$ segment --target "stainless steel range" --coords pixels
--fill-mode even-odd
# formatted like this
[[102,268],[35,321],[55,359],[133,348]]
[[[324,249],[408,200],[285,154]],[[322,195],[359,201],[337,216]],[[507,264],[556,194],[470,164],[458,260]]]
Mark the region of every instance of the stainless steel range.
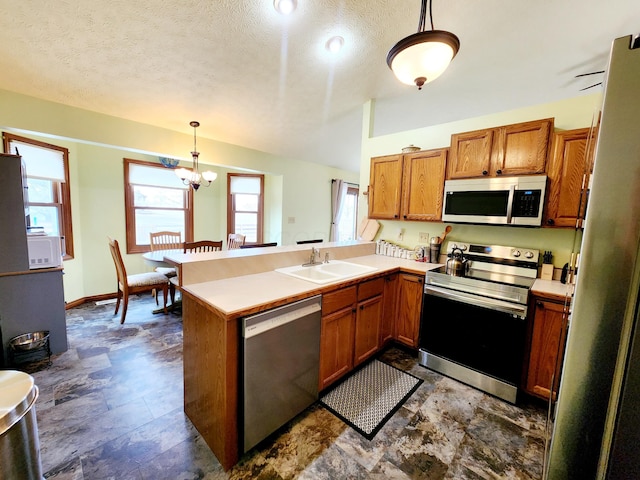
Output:
[[[529,292],[536,278],[539,255],[539,250],[515,247],[449,242],[446,250],[450,258],[447,266],[426,273],[420,336],[420,364],[515,404],[522,374],[526,332],[527,307]],[[465,268],[459,268],[462,260]]]

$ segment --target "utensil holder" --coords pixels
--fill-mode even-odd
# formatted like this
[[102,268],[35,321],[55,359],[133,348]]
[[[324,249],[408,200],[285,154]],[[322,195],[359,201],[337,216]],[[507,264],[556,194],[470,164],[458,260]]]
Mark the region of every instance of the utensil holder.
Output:
[[430,262],[433,263],[440,263],[439,260],[440,254],[441,244],[431,244],[430,247]]

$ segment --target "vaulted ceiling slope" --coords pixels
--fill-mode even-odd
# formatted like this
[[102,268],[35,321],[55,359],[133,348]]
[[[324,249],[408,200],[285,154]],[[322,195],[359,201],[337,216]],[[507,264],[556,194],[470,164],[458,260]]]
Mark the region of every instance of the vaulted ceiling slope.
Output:
[[[605,69],[612,39],[640,32],[640,10],[636,0],[539,0],[434,0],[433,11],[435,28],[451,31],[460,38],[461,48],[447,72],[421,90],[400,84],[386,65],[387,51],[400,39],[417,31],[420,0],[299,0],[296,12],[287,18],[275,13],[272,0],[111,0],[58,0],[54,2],[0,0],[0,88],[15,92],[186,133],[190,133],[189,120],[201,121],[198,135],[291,158],[316,162],[355,171],[359,168],[362,104],[376,98],[375,135],[387,134],[581,95],[580,89],[602,80],[602,75],[574,78],[579,74]],[[332,57],[323,46],[331,35],[343,36],[346,44],[340,54]]]

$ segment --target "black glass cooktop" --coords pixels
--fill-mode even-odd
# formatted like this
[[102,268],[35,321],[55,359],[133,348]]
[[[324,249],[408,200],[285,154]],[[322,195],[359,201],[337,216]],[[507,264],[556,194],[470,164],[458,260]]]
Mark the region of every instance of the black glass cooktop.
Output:
[[462,277],[449,275],[446,271],[446,267],[444,266],[437,269],[426,272],[427,279],[430,276],[434,277],[444,275],[454,282],[458,279],[465,279],[464,282],[467,283],[469,279],[481,282],[487,282],[518,287],[523,288],[530,289],[535,281],[535,278],[523,277],[523,276],[487,271],[485,270],[471,269]]

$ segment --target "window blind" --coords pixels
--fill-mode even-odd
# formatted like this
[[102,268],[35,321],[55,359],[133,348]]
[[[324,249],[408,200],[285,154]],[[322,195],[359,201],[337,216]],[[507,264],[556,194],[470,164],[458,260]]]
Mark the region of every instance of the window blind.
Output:
[[129,165],[129,183],[139,185],[184,189],[188,189],[189,187],[183,184],[182,180],[177,177],[173,169],[153,167],[131,163]]
[[261,194],[260,187],[260,177],[232,176],[230,179],[230,194]]
[[10,152],[14,153],[19,152],[26,166],[27,176],[31,177],[65,182],[64,157],[63,152],[56,150],[25,143],[15,140],[10,140],[9,145]]

